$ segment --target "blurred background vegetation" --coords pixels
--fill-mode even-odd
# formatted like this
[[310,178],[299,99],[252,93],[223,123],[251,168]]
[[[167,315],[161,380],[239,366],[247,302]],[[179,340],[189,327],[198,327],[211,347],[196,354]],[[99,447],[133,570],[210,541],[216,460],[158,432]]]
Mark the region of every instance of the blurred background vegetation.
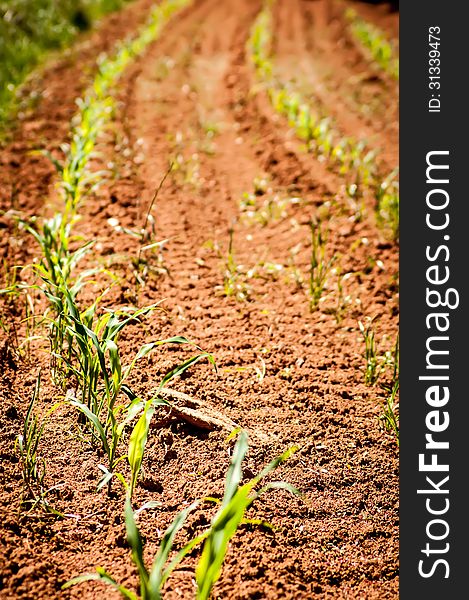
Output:
[[30,71],[39,63],[46,52],[66,47],[80,31],[88,30],[99,17],[120,7],[128,0],[0,0],[0,123],[7,119],[13,105],[17,88],[24,80]]

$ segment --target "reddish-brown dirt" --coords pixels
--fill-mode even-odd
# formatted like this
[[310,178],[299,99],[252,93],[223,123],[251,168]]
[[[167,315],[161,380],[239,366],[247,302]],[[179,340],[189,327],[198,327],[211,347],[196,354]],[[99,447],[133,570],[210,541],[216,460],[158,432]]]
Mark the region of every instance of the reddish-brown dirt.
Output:
[[[269,492],[254,504],[247,516],[271,522],[273,530],[243,525],[232,541],[213,597],[222,599],[287,598],[389,599],[398,597],[398,452],[395,439],[381,429],[379,421],[386,395],[381,386],[364,385],[364,344],[357,323],[372,317],[382,352],[393,347],[398,327],[398,248],[377,228],[372,205],[366,206],[361,220],[347,203],[340,177],[302,149],[284,120],[273,113],[265,93],[259,89],[245,48],[250,28],[262,4],[248,0],[198,0],[165,27],[159,40],[128,70],[117,87],[118,110],[112,125],[99,142],[99,162],[108,166],[113,174],[83,206],[76,232],[95,243],[83,266],[106,268],[95,287],[87,287],[79,299],[85,307],[101,289],[115,281],[102,303],[107,307],[143,306],[163,299],[164,312],[158,311],[141,326],[133,325],[120,337],[123,356],[128,360],[142,343],[182,334],[215,355],[219,373],[201,362],[172,385],[234,421],[251,435],[245,475],[251,475],[294,444],[300,448],[272,477],[294,484],[303,494],[297,498],[283,490]],[[49,418],[39,452],[46,461],[50,500],[67,518],[60,519],[26,511],[22,501],[21,468],[15,442],[41,366],[43,382],[38,410],[44,411],[64,395],[50,381],[47,356],[40,340],[16,350],[26,335],[23,300],[2,298],[2,318],[10,322],[10,332],[1,331],[1,500],[1,598],[119,598],[119,594],[102,584],[86,583],[61,592],[60,587],[70,578],[102,565],[121,583],[136,588],[137,580],[125,539],[122,490],[115,484],[112,498],[96,489],[103,457],[81,436],[75,413],[64,404]],[[278,0],[274,15],[275,54],[279,78],[295,81],[312,102],[322,102],[344,134],[367,139],[389,170],[397,165],[397,90],[392,82],[376,76],[347,38],[337,6],[325,0]],[[28,154],[39,146],[56,152],[68,135],[76,98],[92,76],[92,64],[98,53],[131,32],[143,21],[152,2],[139,0],[108,20],[76,51],[43,71],[41,85],[46,97],[17,126],[1,155],[1,243],[5,265],[28,264],[39,252],[26,233],[16,229],[7,210],[47,215],[56,177],[46,159]],[[136,507],[154,499],[162,504],[139,515],[149,563],[163,531],[182,507],[197,498],[222,495],[231,444],[225,431],[206,432],[182,420],[158,423],[154,420],[134,501]],[[337,274],[332,274],[320,310],[309,311],[310,218],[320,216],[328,225],[327,253],[345,275],[343,318],[337,318]],[[138,254],[138,242],[122,229],[142,228],[151,198],[173,160],[178,167],[166,178],[152,210],[156,240],[169,239],[162,251],[164,272],[151,274],[138,286],[130,259]],[[191,351],[172,347],[154,352],[135,372],[131,385],[142,395],[148,394],[171,368]],[[257,193],[260,205],[270,193],[300,201],[285,203],[283,214],[264,225],[251,221],[239,205],[244,192],[254,192],[254,179],[267,178],[270,191]],[[169,579],[164,598],[194,598],[196,550]],[[233,248],[247,302],[223,294],[223,275],[232,226]],[[178,543],[204,530],[215,509],[205,505],[195,511]],[[395,34],[399,15],[366,5],[367,17]],[[38,314],[44,310],[40,294],[34,295]]]

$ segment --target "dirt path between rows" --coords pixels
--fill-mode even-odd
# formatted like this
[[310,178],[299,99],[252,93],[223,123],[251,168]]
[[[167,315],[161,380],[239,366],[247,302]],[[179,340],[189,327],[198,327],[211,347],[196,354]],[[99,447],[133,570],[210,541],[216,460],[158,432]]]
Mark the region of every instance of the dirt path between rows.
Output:
[[[386,395],[379,386],[364,386],[364,344],[357,323],[374,316],[377,336],[387,350],[394,344],[398,321],[398,248],[377,229],[371,205],[359,220],[347,202],[340,178],[300,147],[283,119],[274,114],[262,89],[258,89],[246,52],[249,30],[262,4],[248,0],[200,0],[180,14],[126,74],[119,86],[119,108],[115,123],[99,144],[100,158],[116,175],[84,205],[78,233],[97,242],[86,264],[107,267],[117,282],[103,301],[106,306],[145,305],[164,299],[165,313],[155,313],[142,329],[133,326],[121,336],[123,352],[130,357],[142,342],[183,334],[216,356],[218,375],[208,365],[198,364],[174,386],[237,423],[251,433],[247,469],[253,473],[290,446],[299,445],[299,450],[274,476],[297,486],[304,496],[298,498],[280,490],[264,495],[249,514],[272,523],[274,530],[244,526],[234,538],[213,597],[222,599],[289,598],[395,599],[398,595],[398,453],[395,439],[380,429],[378,421]],[[67,579],[101,565],[125,585],[136,585],[122,518],[123,494],[117,487],[113,499],[95,491],[102,459],[78,434],[75,415],[65,407],[48,427],[42,447],[50,485],[61,485],[54,498],[58,508],[74,516],[61,520],[23,516],[20,511],[20,473],[14,445],[40,364],[47,371],[47,358],[33,345],[32,355],[21,361],[12,351],[2,351],[1,416],[2,478],[2,598],[119,598],[108,586],[88,583],[63,592],[59,588]],[[275,20],[279,73],[296,72],[307,92],[324,73],[324,63],[334,74],[333,85],[324,86],[322,101],[338,116],[346,134],[369,137],[377,148],[387,144],[383,160],[391,167],[397,160],[396,126],[382,127],[390,101],[387,81],[372,81],[374,98],[384,102],[373,118],[352,112],[360,101],[347,95],[351,77],[358,73],[346,47],[338,44],[334,22],[311,47],[304,31],[313,36],[308,14],[322,31],[331,18],[325,2],[279,0]],[[162,532],[187,500],[221,494],[229,458],[225,431],[206,432],[181,420],[152,429],[144,461],[144,475],[136,491],[135,506],[154,499],[162,505],[140,516],[149,561]],[[26,151],[40,141],[53,148],[66,137],[74,101],[88,76],[72,59],[44,74],[50,94],[20,127],[16,139],[3,153],[2,211],[9,210],[14,195],[17,208],[41,215],[54,173],[43,159],[29,158]],[[328,255],[335,254],[342,273],[353,273],[343,281],[345,302],[342,319],[337,319],[337,275],[332,274],[322,309],[310,313],[307,292],[310,245],[309,220],[319,214],[329,223]],[[166,178],[153,209],[156,240],[169,239],[163,248],[164,271],[137,287],[130,259],[138,254],[138,242],[120,229],[141,227],[154,192],[172,160],[177,168]],[[153,355],[135,375],[132,385],[143,394],[154,388],[164,373],[189,352],[167,349]],[[260,206],[273,193],[285,203],[282,212],[262,226],[240,206],[244,192],[254,193],[256,177],[268,182],[255,198]],[[168,581],[165,599],[193,597],[195,553]],[[0,220],[10,239],[2,244],[11,260],[30,260],[38,251],[4,216]],[[223,295],[223,279],[231,226],[241,289],[249,301]],[[140,1],[110,22],[111,37],[134,29],[151,2]],[[200,533],[214,510],[195,510],[188,534]],[[109,42],[107,24],[89,48],[89,59]],[[47,380],[40,401],[46,406],[60,395]],[[83,293],[84,306],[110,280],[104,277],[100,285]]]

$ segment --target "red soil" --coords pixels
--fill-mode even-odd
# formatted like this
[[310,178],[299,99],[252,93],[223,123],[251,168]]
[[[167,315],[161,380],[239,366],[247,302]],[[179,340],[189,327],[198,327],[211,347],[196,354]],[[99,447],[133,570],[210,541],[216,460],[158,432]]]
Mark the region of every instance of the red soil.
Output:
[[[303,492],[299,499],[281,490],[264,495],[248,514],[272,523],[273,531],[243,525],[231,544],[213,598],[398,598],[398,452],[394,438],[380,429],[379,420],[386,395],[380,386],[364,386],[364,344],[357,323],[374,316],[377,336],[387,351],[395,341],[398,321],[398,248],[377,229],[371,204],[360,221],[345,200],[342,180],[301,147],[282,118],[275,116],[263,91],[252,93],[255,79],[245,51],[249,30],[261,4],[248,0],[199,0],[174,19],[144,56],[133,65],[119,84],[119,112],[99,146],[102,164],[113,163],[116,175],[85,203],[77,229],[84,238],[97,240],[87,265],[105,264],[119,279],[104,300],[105,306],[146,305],[162,299],[165,310],[122,333],[123,356],[131,357],[141,343],[182,334],[216,356],[218,375],[201,362],[174,385],[244,427],[251,436],[246,475],[257,473],[271,459],[296,443],[300,450],[274,474]],[[135,586],[137,580],[125,539],[122,491],[116,486],[113,498],[95,490],[103,457],[79,437],[75,413],[63,406],[48,423],[39,454],[47,460],[47,484],[61,486],[50,496],[55,506],[73,517],[57,519],[24,512],[20,466],[15,444],[40,366],[45,380],[38,409],[44,409],[61,397],[48,378],[48,360],[37,341],[26,356],[15,352],[16,339],[25,336],[23,303],[3,298],[1,308],[13,330],[1,336],[1,499],[1,598],[119,598],[108,586],[88,583],[60,592],[63,582],[100,564],[124,585]],[[382,149],[382,164],[391,170],[397,163],[397,88],[385,78],[377,78],[346,36],[338,9],[326,0],[279,0],[275,13],[276,59],[281,77],[295,80],[304,92],[327,108],[344,134],[367,139],[371,148]],[[13,141],[2,150],[0,204],[3,214],[12,208],[31,214],[46,214],[56,178],[46,159],[28,154],[39,145],[55,152],[68,135],[75,100],[91,77],[90,67],[98,53],[131,32],[143,20],[152,2],[141,0],[109,19],[79,49],[44,71],[40,88],[48,93],[13,132]],[[157,499],[162,506],[139,516],[150,562],[162,532],[187,500],[222,494],[229,457],[225,431],[206,432],[188,422],[157,423],[151,430],[143,465],[145,471],[135,493],[135,506]],[[328,254],[337,254],[342,273],[353,273],[344,283],[344,294],[350,297],[341,322],[336,322],[336,276],[319,311],[310,312],[306,290],[310,255],[308,220],[318,214],[329,217]],[[153,210],[157,240],[170,238],[163,251],[166,274],[150,276],[143,288],[136,285],[129,258],[139,251],[134,238],[108,224],[112,217],[124,228],[141,228],[152,195],[167,170],[170,157],[183,155],[183,166],[166,179]],[[297,197],[302,201],[286,206],[287,215],[262,227],[239,216],[242,192],[253,192],[253,179],[265,175],[280,198]],[[249,302],[222,295],[223,267],[214,245],[226,256],[230,225],[234,220],[235,260],[254,275],[248,279]],[[28,264],[39,252],[25,232],[17,231],[8,215],[0,216],[2,254],[9,265]],[[132,387],[145,395],[189,350],[171,348],[156,352],[135,374]],[[195,552],[169,580],[164,598],[193,598]],[[194,511],[186,536],[202,532],[214,510],[206,507]],[[382,19],[381,9],[367,5],[366,10],[393,32],[397,31],[397,14]],[[105,275],[97,287],[82,294],[83,306],[110,280]],[[283,265],[277,276],[270,275],[264,263]],[[372,99],[371,111],[360,110],[367,97]],[[218,132],[207,136],[208,123],[216,123]],[[294,271],[305,279],[302,286],[293,282]],[[255,374],[265,361],[264,379]]]

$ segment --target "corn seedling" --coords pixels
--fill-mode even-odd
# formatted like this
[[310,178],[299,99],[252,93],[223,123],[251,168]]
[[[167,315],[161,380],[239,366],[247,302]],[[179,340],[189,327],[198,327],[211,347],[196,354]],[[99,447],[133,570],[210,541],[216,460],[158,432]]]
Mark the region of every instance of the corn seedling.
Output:
[[254,369],[256,373],[257,378],[260,384],[261,383],[262,383],[265,377],[266,373],[266,364],[263,358],[261,356],[260,361],[261,367],[255,366]]
[[297,266],[296,262],[296,258],[302,247],[301,243],[289,249],[289,254],[285,272],[286,272],[286,283],[293,283],[296,289],[296,290],[300,291],[304,289],[304,276],[301,269]]
[[389,395],[388,396],[385,403],[383,413],[379,419],[382,426],[387,433],[393,433],[396,438],[397,444],[399,447],[399,418],[397,410],[398,408],[398,403],[396,400],[399,389],[399,381],[396,381],[393,385]]
[[395,344],[393,349],[386,352],[382,360],[384,367],[390,368],[391,372],[391,379],[389,383],[383,383],[382,385],[383,389],[390,393],[391,393],[394,387],[399,381],[399,376],[400,346],[399,335],[397,335]]
[[272,16],[270,8],[267,3],[264,8],[259,14],[254,23],[251,30],[251,34],[248,43],[250,51],[250,57],[260,80],[267,85],[271,83],[273,72],[273,66],[269,58],[272,44]]
[[107,312],[96,318],[97,301],[82,314],[69,294],[67,300],[70,317],[67,331],[74,342],[72,356],[68,365],[70,372],[74,374],[78,383],[79,397],[70,400],[70,404],[78,410],[89,427],[95,441],[100,443],[109,462],[102,484],[108,483],[108,489],[110,493],[111,477],[119,460],[117,453],[120,440],[124,432],[126,422],[120,423],[120,417],[124,407],[118,401],[122,393],[131,399],[136,397],[125,384],[137,361],[144,357],[153,348],[145,344],[137,353],[130,365],[122,367],[117,343],[119,334],[125,326],[151,311],[154,307],[148,307],[126,314],[124,318],[114,312]]
[[353,214],[353,219],[357,222],[361,222],[364,220],[366,213],[366,208],[364,200],[363,191],[362,187],[360,185],[360,181],[356,180],[355,182],[347,184],[345,186],[346,199],[347,199],[350,207]]
[[391,367],[392,371],[391,385],[385,384],[381,387],[390,393],[394,386],[399,379],[399,335],[397,338],[394,347],[392,351],[387,351],[383,354],[378,354],[378,348],[373,327],[373,319],[370,319],[367,327],[360,321],[358,322],[359,328],[365,342],[365,384],[372,385],[377,382],[386,368]]
[[365,383],[368,385],[372,385],[376,383],[379,377],[381,371],[382,365],[380,362],[377,350],[377,346],[375,338],[375,333],[372,325],[372,321],[366,326],[360,321],[358,322],[359,328],[365,342],[365,359],[366,363],[365,368]]
[[31,505],[31,510],[39,506],[47,512],[61,516],[61,514],[51,507],[47,499],[47,495],[51,490],[46,488],[45,484],[46,466],[45,460],[38,455],[40,441],[43,435],[47,418],[59,405],[54,405],[41,420],[35,413],[35,407],[39,396],[41,384],[41,373],[39,372],[31,400],[28,406],[23,425],[22,433],[17,437],[15,446],[19,449],[21,464],[21,472],[24,486],[26,491],[27,499],[25,503]]
[[214,120],[205,118],[199,110],[198,117],[198,127],[201,133],[201,138],[197,144],[198,150],[204,153],[208,156],[215,156],[217,148],[214,138],[220,133],[220,125]]
[[41,381],[41,376],[39,372],[31,400],[28,406],[24,421],[22,433],[18,436],[16,442],[20,453],[22,466],[22,478],[29,498],[35,500],[42,495],[44,489],[45,465],[45,460],[38,458],[38,449],[45,425],[45,420],[39,421],[34,412],[36,402],[39,396]]
[[[197,144],[189,138],[188,140],[192,146],[192,149],[185,142],[184,136],[181,131],[177,131],[173,138],[173,151],[170,159],[170,163],[174,178],[183,185],[189,185],[195,189],[199,189],[201,184],[200,173],[200,164],[199,155],[197,151]],[[189,136],[193,133],[189,131]]]
[[242,463],[248,449],[248,439],[246,433],[242,431],[236,443],[226,477],[225,492],[219,508],[211,523],[196,570],[197,594],[197,600],[207,600],[214,585],[220,576],[222,566],[230,541],[242,523],[259,521],[250,521],[245,519],[246,510],[250,507],[253,502],[269,489],[285,489],[293,493],[298,493],[292,486],[284,482],[270,482],[257,491],[257,486],[268,474],[291,456],[297,448],[292,448],[277,458],[268,465],[257,475],[243,485],[240,485],[242,478]]
[[[143,285],[150,269],[159,273],[164,272],[169,272],[163,266],[164,263],[162,253],[162,248],[168,240],[163,240],[158,242],[154,241],[155,230],[154,219],[152,212],[155,203],[166,179],[174,167],[172,162],[159,184],[153,195],[146,214],[144,223],[139,233],[140,242],[137,256],[132,261],[135,268],[136,278],[140,285]],[[146,257],[150,251],[154,252],[156,249],[158,252],[156,266],[150,265],[150,261]]]
[[[134,254],[120,256],[124,261],[130,263],[135,280],[138,285],[143,287],[151,274],[158,276],[169,274],[169,270],[165,264],[163,251],[166,245],[170,240],[169,238],[157,241],[155,241],[156,235],[156,224],[155,219],[151,213],[146,216],[145,228],[137,229],[131,229],[120,225],[118,220],[114,218],[108,219],[108,224],[116,231],[127,235],[138,241],[138,251]],[[117,259],[118,255],[113,255],[111,262]]]
[[274,193],[270,188],[266,187],[259,191],[259,181],[255,182],[255,189],[254,193],[244,192],[240,204],[243,220],[246,224],[256,223],[264,227],[270,223],[284,219],[288,216],[288,208],[292,205],[296,205],[300,203],[301,199],[297,197],[291,197],[283,198],[278,194]]
[[351,300],[350,296],[346,295],[344,291],[344,282],[348,280],[351,277],[352,273],[346,273],[342,275],[340,267],[336,269],[337,281],[337,302],[334,311],[337,323],[340,324],[344,317],[347,308],[350,304]]
[[352,9],[346,9],[345,16],[347,21],[352,35],[358,42],[366,58],[370,59],[378,65],[385,72],[395,79],[399,79],[399,60],[396,55],[396,52],[393,46],[386,38],[382,31],[358,16],[356,12]]
[[221,256],[224,263],[224,283],[223,288],[225,296],[234,296],[239,301],[245,301],[249,299],[250,289],[245,280],[245,275],[243,272],[241,265],[237,264],[234,252],[234,244],[233,240],[234,236],[234,229],[232,225],[229,230],[229,239],[228,248],[226,256]]
[[138,573],[140,595],[118,583],[105,569],[98,567],[95,573],[86,574],[72,579],[62,586],[62,590],[85,581],[101,581],[112,587],[128,600],[162,600],[164,584],[176,566],[195,548],[204,542],[199,561],[196,568],[197,600],[207,600],[215,583],[219,578],[229,542],[242,524],[262,524],[263,521],[245,518],[245,513],[254,501],[270,489],[283,489],[296,494],[297,490],[285,482],[271,482],[256,490],[261,481],[293,453],[295,448],[290,449],[266,466],[259,474],[241,486],[242,474],[242,464],[248,448],[247,435],[242,431],[234,448],[230,465],[227,472],[224,495],[219,508],[208,529],[188,542],[170,559],[170,554],[173,549],[176,535],[182,528],[189,515],[198,505],[200,501],[195,501],[179,513],[163,535],[157,553],[149,570],[144,562],[144,544],[139,530],[136,524],[136,515],[145,508],[153,507],[155,503],[150,503],[134,513],[128,495],[125,507],[125,518],[128,542],[131,549],[131,555]]
[[310,221],[311,239],[311,254],[309,276],[309,291],[310,307],[311,313],[317,309],[327,284],[328,277],[335,261],[337,257],[335,255],[329,258],[326,255],[326,249],[327,237],[323,232],[321,223]]
[[385,179],[376,186],[377,218],[378,224],[385,229],[389,231],[391,238],[397,240],[399,237],[399,183],[396,178],[397,174],[397,170],[395,170]]

